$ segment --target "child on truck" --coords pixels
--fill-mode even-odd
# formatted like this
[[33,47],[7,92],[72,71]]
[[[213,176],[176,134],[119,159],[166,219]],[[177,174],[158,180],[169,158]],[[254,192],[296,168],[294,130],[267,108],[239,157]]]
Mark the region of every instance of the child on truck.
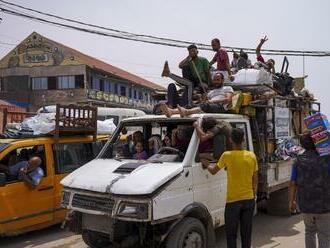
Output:
[[133,155],[133,159],[140,160],[144,160],[148,159],[148,155],[146,151],[144,151],[143,144],[142,142],[137,142],[135,146],[136,153]]

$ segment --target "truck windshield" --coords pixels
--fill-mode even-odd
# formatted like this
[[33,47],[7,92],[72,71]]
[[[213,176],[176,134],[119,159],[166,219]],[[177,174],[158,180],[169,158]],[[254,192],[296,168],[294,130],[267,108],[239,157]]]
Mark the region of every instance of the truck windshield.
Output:
[[103,158],[112,158],[120,160],[124,159],[143,160],[147,160],[155,162],[178,162],[182,161],[191,139],[194,129],[192,125],[193,120],[175,120],[169,119],[167,122],[166,120],[160,121],[140,121],[124,122],[116,132],[114,136],[108,144],[100,157]]

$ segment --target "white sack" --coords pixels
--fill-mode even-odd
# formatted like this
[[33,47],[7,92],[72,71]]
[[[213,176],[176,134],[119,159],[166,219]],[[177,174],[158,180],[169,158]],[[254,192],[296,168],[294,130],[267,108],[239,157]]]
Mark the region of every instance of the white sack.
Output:
[[107,119],[103,121],[98,120],[97,123],[97,133],[100,134],[111,134],[115,131],[116,127],[116,125],[114,123],[112,117],[111,119]]
[[238,84],[254,84],[271,83],[272,81],[271,73],[268,72],[262,68],[260,69],[242,69],[240,70],[234,75],[235,79],[233,82],[233,83]]

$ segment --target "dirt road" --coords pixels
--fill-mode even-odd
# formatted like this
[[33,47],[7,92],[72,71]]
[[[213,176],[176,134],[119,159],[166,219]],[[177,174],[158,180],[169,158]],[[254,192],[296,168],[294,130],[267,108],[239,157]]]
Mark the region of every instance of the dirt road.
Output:
[[[253,242],[253,247],[272,248],[272,247],[281,248],[304,248],[304,226],[301,220],[301,215],[289,217],[277,217],[266,215],[260,212],[254,219]],[[0,247],[9,248],[85,248],[87,247],[83,242],[79,236],[59,229],[59,226],[56,226],[43,230],[30,233],[16,237],[6,238],[0,238]],[[223,227],[216,231],[217,239],[217,247],[226,247],[225,233]]]

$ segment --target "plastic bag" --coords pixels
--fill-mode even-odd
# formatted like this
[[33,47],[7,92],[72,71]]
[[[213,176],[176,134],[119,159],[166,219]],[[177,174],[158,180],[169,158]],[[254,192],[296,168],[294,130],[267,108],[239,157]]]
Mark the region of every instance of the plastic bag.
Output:
[[258,70],[256,69],[242,69],[240,70],[234,75],[235,79],[233,83],[240,84],[255,84],[270,83],[272,82],[272,78],[271,74],[262,68]]
[[34,135],[46,134],[54,130],[55,128],[55,113],[42,113],[35,116],[27,118],[21,123],[21,129],[32,130]]
[[102,121],[97,120],[97,130],[98,134],[111,134],[115,131],[116,127],[116,125],[114,123],[112,118]]

